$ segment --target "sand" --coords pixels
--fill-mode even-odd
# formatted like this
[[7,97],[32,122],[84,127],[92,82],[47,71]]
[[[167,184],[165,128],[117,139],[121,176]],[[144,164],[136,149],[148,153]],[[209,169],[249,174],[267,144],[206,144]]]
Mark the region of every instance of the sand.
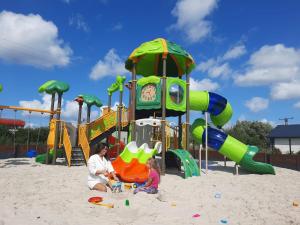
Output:
[[[143,225],[160,224],[226,224],[221,221],[231,224],[256,225],[268,224],[273,225],[300,224],[300,206],[293,206],[293,202],[300,202],[300,172],[275,167],[277,175],[258,175],[248,174],[240,170],[240,175],[234,175],[233,163],[228,162],[226,169],[221,162],[211,163],[207,175],[185,179],[177,175],[168,174],[162,177],[159,193],[154,195],[143,193],[133,194],[129,191],[121,193],[102,193],[89,190],[86,185],[87,173],[87,168],[83,166],[70,168],[60,165],[43,165],[35,163],[33,159],[23,158],[0,160],[0,225],[14,225],[47,224],[51,225],[104,224],[118,224],[123,225],[139,224]],[[112,203],[116,206],[112,209],[101,206],[93,205],[87,202],[88,198],[93,196],[103,196],[106,203]],[[129,199],[129,207],[124,204],[126,199]],[[194,219],[195,214],[201,215]]]

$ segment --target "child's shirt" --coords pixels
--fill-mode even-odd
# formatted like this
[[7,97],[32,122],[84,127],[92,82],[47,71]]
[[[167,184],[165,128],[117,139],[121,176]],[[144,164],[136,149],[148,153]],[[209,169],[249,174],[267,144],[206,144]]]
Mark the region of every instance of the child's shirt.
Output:
[[150,187],[154,187],[154,188],[158,189],[158,185],[160,180],[159,175],[155,169],[151,169],[150,171],[149,178],[153,179],[152,180],[152,184],[151,182]]

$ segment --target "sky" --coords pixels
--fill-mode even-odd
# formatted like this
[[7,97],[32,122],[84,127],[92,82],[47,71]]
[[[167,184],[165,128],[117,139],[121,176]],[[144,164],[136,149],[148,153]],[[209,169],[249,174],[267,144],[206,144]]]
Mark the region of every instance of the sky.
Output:
[[[300,2],[295,0],[267,0],[263,1],[217,0],[160,0],[144,1],[89,0],[85,1],[75,0],[1,0],[0,8],[0,82],[3,86],[3,91],[0,95],[0,104],[50,109],[50,95],[40,95],[37,90],[40,85],[49,80],[58,80],[66,82],[70,85],[70,90],[64,94],[62,118],[69,121],[76,121],[78,106],[73,100],[78,94],[90,94],[98,96],[105,106],[108,101],[106,90],[114,81],[117,74],[125,75],[130,80],[130,73],[124,69],[124,62],[133,50],[144,42],[163,37],[180,45],[194,57],[197,66],[191,74],[191,89],[212,91],[225,97],[231,103],[234,114],[228,126],[232,126],[238,120],[264,121],[275,125],[283,123],[279,118],[293,117],[290,123],[300,123],[300,10]],[[48,118],[39,114],[28,115],[18,112],[15,116],[34,126],[47,125]],[[1,117],[15,117],[14,113],[6,110],[1,113]],[[191,121],[202,116],[200,112],[191,112]],[[100,115],[100,110],[94,107],[92,113],[93,119]],[[126,90],[124,97],[127,103],[129,96]],[[114,95],[113,102],[118,102],[118,95]]]

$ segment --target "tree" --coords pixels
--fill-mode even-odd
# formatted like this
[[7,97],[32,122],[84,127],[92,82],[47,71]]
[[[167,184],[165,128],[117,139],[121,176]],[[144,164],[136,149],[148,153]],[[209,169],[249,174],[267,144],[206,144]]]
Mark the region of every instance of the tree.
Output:
[[270,145],[270,141],[269,136],[270,133],[273,128],[271,124],[257,121],[238,121],[234,126],[230,128],[225,130],[225,132],[242,142],[249,145],[254,145],[260,148],[262,150],[260,151],[265,151],[269,149]]

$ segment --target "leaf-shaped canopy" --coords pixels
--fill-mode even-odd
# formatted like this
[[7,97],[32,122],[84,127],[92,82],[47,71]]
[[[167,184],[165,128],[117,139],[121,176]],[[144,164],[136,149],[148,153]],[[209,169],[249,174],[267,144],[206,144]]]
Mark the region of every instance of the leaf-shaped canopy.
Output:
[[2,92],[3,88],[3,87],[0,83],[0,92]]
[[136,66],[136,73],[140,75],[147,76],[156,75],[161,76],[163,72],[163,58],[167,57],[166,58],[166,67],[167,76],[171,76],[176,77],[184,75],[182,74],[190,73],[195,67],[195,63],[191,55],[185,51],[182,47],[174,43],[162,38],[159,38],[152,41],[146,42],[142,44],[132,52],[126,62],[125,67],[127,70],[131,71],[135,62]]
[[116,78],[116,82],[111,85],[107,90],[108,91],[108,95],[113,95],[111,94],[118,90],[121,92],[123,92],[123,85],[126,79],[126,78],[127,77],[118,75]]
[[86,95],[82,94],[77,96],[80,98],[83,98],[84,103],[85,103],[89,106],[96,105],[94,106],[101,107],[103,105],[99,98],[95,97],[97,96],[91,95]]
[[40,93],[45,92],[48,94],[58,93],[59,94],[63,94],[63,93],[68,91],[69,89],[69,85],[67,83],[59,81],[53,80],[51,80],[44,83],[44,84],[40,86],[38,90]]

